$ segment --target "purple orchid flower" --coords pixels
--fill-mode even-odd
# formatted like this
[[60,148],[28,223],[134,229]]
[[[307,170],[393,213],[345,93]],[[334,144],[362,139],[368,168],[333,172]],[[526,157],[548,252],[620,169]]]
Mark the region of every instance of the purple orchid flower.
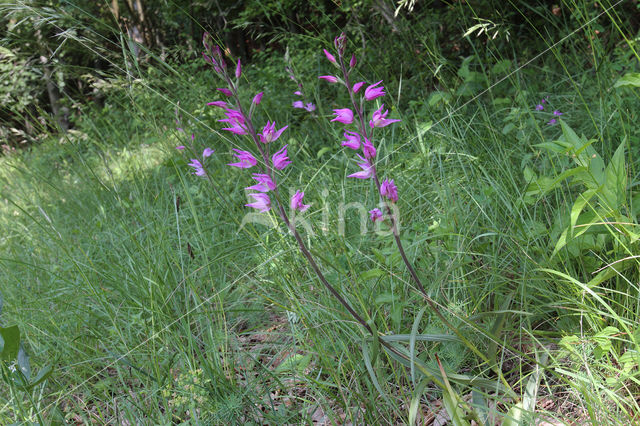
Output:
[[278,139],[283,132],[289,127],[287,125],[275,132],[275,121],[271,124],[268,120],[266,125],[265,125],[261,134],[258,134],[262,143],[269,143]]
[[235,75],[236,79],[239,79],[241,75],[242,72],[241,61],[239,58],[237,64],[235,71]]
[[252,186],[245,188],[249,190],[253,190],[261,192],[267,192],[275,190],[276,186],[270,176],[266,174],[260,174],[254,173],[251,177],[259,183]]
[[390,199],[394,203],[398,201],[398,196],[397,187],[395,184],[393,179],[389,180],[385,179],[382,183],[380,187],[380,194]]
[[222,130],[228,131],[240,135],[247,135],[247,128],[245,124],[245,118],[243,114],[239,111],[227,108],[225,114],[228,118],[217,120],[219,122],[224,122],[228,123],[232,127],[222,128]]
[[253,104],[257,105],[260,104],[261,100],[263,96],[263,92],[260,92],[254,96],[253,101],[252,99]]
[[371,128],[380,127],[385,127],[392,123],[402,121],[398,119],[387,119],[386,117],[388,114],[388,110],[385,110],[383,114],[382,110],[385,104],[382,104],[380,108],[373,113],[372,119],[369,123]]
[[220,91],[222,93],[228,97],[230,97],[232,96],[232,92],[229,89],[225,88],[217,88],[216,90]]
[[353,91],[353,93],[357,93],[365,83],[366,82],[362,81],[354,84],[352,89]]
[[203,158],[203,159],[208,157],[212,155],[215,151],[212,149],[208,147],[204,149],[202,154]]
[[344,130],[344,137],[347,139],[344,141],[342,141],[341,146],[344,146],[354,150],[358,150],[360,148],[361,142],[361,137],[359,133]]
[[320,76],[317,78],[325,80],[331,83],[336,83],[338,82],[338,78],[334,76],[326,75],[328,76]]
[[303,204],[303,202],[304,192],[297,190],[295,194],[291,199],[290,205],[292,210],[298,210],[301,212],[307,211],[306,210],[311,206]]
[[245,206],[250,207],[257,209],[261,212],[268,212],[271,208],[271,201],[268,195],[264,193],[250,193],[248,195],[254,198],[256,202],[245,204]]
[[202,165],[199,160],[195,159],[191,159],[191,162],[187,165],[194,168],[194,172],[193,173],[197,176],[201,176],[201,177],[206,175],[206,173]]
[[372,100],[385,95],[384,88],[385,87],[375,87],[378,86],[382,81],[383,80],[380,81],[367,87],[365,91],[365,99],[368,101]]
[[367,159],[371,159],[375,158],[377,153],[376,149],[372,143],[365,137],[364,139],[363,146],[363,153],[365,158]]
[[214,106],[226,109],[227,107],[227,103],[224,101],[214,101],[212,102],[208,102],[207,105],[210,106]]
[[334,109],[334,114],[336,117],[332,120],[330,121],[336,121],[345,124],[349,124],[353,122],[353,114],[352,110],[347,108],[342,108],[344,109]]
[[337,62],[334,56],[325,49],[323,49],[323,51],[328,60],[334,64],[335,65],[337,65]]
[[237,152],[234,156],[238,158],[239,162],[226,164],[230,166],[241,168],[250,168],[256,165],[257,161],[253,155],[250,152],[237,149],[232,149]]
[[367,179],[372,177],[374,173],[374,169],[368,160],[357,154],[361,161],[361,162],[356,164],[363,170],[359,172],[354,173],[347,176],[359,179]]
[[293,107],[296,108],[304,108],[304,103],[301,101],[294,101],[293,103]]
[[287,145],[282,148],[272,156],[272,163],[274,168],[281,170],[285,168],[292,163],[287,156]]
[[311,112],[315,111],[316,107],[313,103],[309,102],[304,107],[305,110],[309,112]]
[[383,214],[381,210],[377,208],[375,208],[369,211],[370,216],[370,220],[374,222],[381,221],[383,221]]

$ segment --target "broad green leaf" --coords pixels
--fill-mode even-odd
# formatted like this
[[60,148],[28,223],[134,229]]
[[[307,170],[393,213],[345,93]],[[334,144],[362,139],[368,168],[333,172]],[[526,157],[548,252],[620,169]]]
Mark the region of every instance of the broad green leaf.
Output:
[[366,338],[363,338],[362,344],[361,346],[363,355],[363,359],[367,370],[374,386],[377,391],[382,398],[390,405],[392,404],[387,395],[383,390],[381,386],[376,373],[373,368],[368,348],[368,342]]
[[28,355],[21,344],[17,356],[17,365],[21,372],[24,376],[27,381],[31,381],[31,369]]
[[509,410],[505,416],[503,421],[502,426],[519,426],[523,425],[523,415],[522,402],[515,405]]
[[574,146],[563,141],[552,141],[550,142],[545,142],[533,145],[536,147],[555,153],[560,153],[560,154],[569,152]]
[[592,288],[613,277],[632,266],[637,265],[637,259],[626,259],[628,260],[621,261],[611,265],[601,271],[592,279],[585,285],[589,288]]
[[288,357],[281,362],[275,370],[276,373],[281,373],[293,371],[302,371],[308,366],[311,361],[311,354],[304,355],[298,353],[294,353]]
[[605,181],[603,191],[604,200],[602,200],[606,207],[611,210],[618,211],[625,204],[626,198],[627,177],[625,165],[625,159],[624,155],[626,142],[624,139],[616,150],[605,170]]
[[578,196],[572,207],[570,215],[570,219],[569,236],[573,236],[574,231],[578,218],[584,207],[596,193],[598,190],[588,190]]
[[409,425],[412,426],[416,424],[418,408],[419,408],[422,395],[428,384],[433,381],[429,378],[424,378],[418,385],[415,389],[412,396],[409,412]]
[[613,87],[615,88],[622,87],[640,87],[640,73],[628,73],[617,80]]
[[385,293],[378,295],[375,299],[375,303],[378,305],[389,303],[393,303],[394,301],[398,299],[398,297],[395,297],[393,294],[389,293]]
[[604,161],[591,145],[594,141],[578,136],[573,129],[560,119],[563,135],[563,141],[570,143],[573,147],[573,154],[575,154],[574,160],[577,165],[581,167],[587,167],[587,172],[575,177],[580,179],[591,189],[604,183]]
[[[422,317],[428,306],[424,306],[419,312],[415,318],[412,326],[409,343],[409,351],[411,359],[413,359],[416,357],[415,352],[415,346],[416,338],[420,321]],[[414,365],[412,362],[410,371],[411,375],[412,382],[415,386],[415,370]]]
[[374,278],[378,278],[385,275],[384,271],[378,268],[374,268],[369,270],[368,270],[360,274],[359,279],[361,281],[366,281]]
[[384,335],[380,336],[380,339],[386,342],[410,342],[412,338],[416,341],[427,341],[431,342],[452,343],[462,343],[460,339],[456,335],[436,334],[393,334],[391,335]]
[[25,390],[29,390],[38,385],[48,378],[52,371],[52,367],[51,366],[47,366],[43,368],[42,368],[29,384],[25,387]]
[[17,358],[20,344],[20,332],[18,326],[11,326],[6,328],[0,327],[0,360],[14,361]]
[[551,256],[553,258],[567,243],[567,239],[568,229],[564,229],[564,230],[558,239]]
[[328,147],[323,147],[317,152],[316,159],[318,159],[327,152],[331,151],[332,148]]

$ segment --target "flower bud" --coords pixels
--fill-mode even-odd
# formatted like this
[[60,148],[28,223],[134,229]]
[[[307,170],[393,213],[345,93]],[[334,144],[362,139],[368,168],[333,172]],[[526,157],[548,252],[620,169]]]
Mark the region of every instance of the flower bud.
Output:
[[242,71],[241,65],[241,61],[242,60],[238,59],[237,66],[236,65],[235,75],[236,79],[239,79],[241,75]]

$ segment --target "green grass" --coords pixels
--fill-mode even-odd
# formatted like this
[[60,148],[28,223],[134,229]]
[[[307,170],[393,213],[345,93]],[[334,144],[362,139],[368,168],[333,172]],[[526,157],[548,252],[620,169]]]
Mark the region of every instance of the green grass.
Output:
[[[377,140],[380,167],[399,184],[402,240],[427,289],[452,324],[491,360],[488,364],[468,350],[425,305],[388,236],[377,235],[369,223],[363,235],[355,209],[341,221],[337,206],[354,202],[376,207],[378,201],[370,183],[344,178],[355,167],[337,143],[342,131],[328,123],[331,109],[345,103],[342,93],[315,80],[329,68],[321,60],[322,38],[291,36],[292,59],[318,109],[315,117],[290,108],[294,86],[285,76],[281,56],[262,54],[245,70],[247,99],[262,89],[266,93],[257,120],[291,125],[283,137],[295,162],[284,174],[284,186],[302,189],[313,206],[305,215],[314,233],[302,232],[328,279],[385,339],[414,350],[416,363],[439,373],[438,358],[452,384],[451,394],[433,384],[417,369],[398,361],[349,316],[321,285],[285,230],[250,222],[240,229],[248,173],[226,167],[232,147],[249,147],[246,141],[219,133],[219,111],[202,106],[216,97],[214,76],[197,66],[157,64],[130,86],[126,77],[111,78],[104,108],[85,107],[74,131],[0,160],[0,289],[3,299],[0,326],[18,325],[34,371],[47,365],[54,367],[48,380],[28,394],[0,382],[0,424],[27,421],[94,423],[211,424],[310,424],[313,419],[331,424],[397,424],[439,413],[449,399],[464,399],[487,424],[519,417],[516,404],[525,409],[518,424],[531,424],[534,418],[626,425],[638,417],[638,263],[632,258],[604,281],[587,286],[599,268],[635,254],[638,88],[611,88],[627,69],[632,42],[623,42],[611,48],[590,37],[591,17],[577,13],[587,4],[562,3],[577,11],[550,33],[569,38],[558,45],[541,28],[536,53],[521,41],[487,43],[486,37],[463,39],[474,58],[463,62],[446,59],[435,39],[424,36],[434,23],[408,29],[383,44],[406,52],[417,43],[426,54],[404,69],[371,46],[361,70],[366,81],[384,80],[389,93],[385,101],[404,120]],[[619,144],[626,139],[624,199],[608,217],[625,217],[633,226],[601,225],[599,233],[551,256],[583,184],[566,180],[545,194],[526,194],[531,175],[553,177],[572,167],[570,156],[551,154],[537,145],[560,138],[562,128],[544,124],[551,117],[532,110],[545,95],[575,131],[595,140],[592,145],[608,164]],[[196,148],[213,147],[217,152],[207,161],[208,180],[189,174],[187,158],[173,148],[186,141],[173,128],[174,110],[178,105],[186,133],[194,132]],[[498,383],[501,373],[516,397],[478,383]],[[612,11],[604,17],[627,33],[623,19]],[[474,23],[461,13],[461,34]],[[471,386],[462,376],[477,379]]]

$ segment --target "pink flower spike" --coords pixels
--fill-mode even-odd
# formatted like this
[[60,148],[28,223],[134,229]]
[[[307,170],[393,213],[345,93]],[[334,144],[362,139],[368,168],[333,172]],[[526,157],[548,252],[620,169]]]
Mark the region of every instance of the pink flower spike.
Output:
[[273,167],[279,170],[283,169],[292,163],[287,156],[287,145],[282,148],[272,156],[272,161]]
[[237,66],[236,65],[235,75],[236,79],[239,79],[241,75],[242,72],[241,61],[242,60],[238,59]]
[[369,123],[371,128],[380,127],[385,127],[392,123],[402,121],[398,119],[385,119],[388,114],[388,109],[383,114],[381,110],[385,107],[383,103],[380,108],[373,113],[372,119]]
[[278,139],[284,130],[288,129],[288,125],[282,128],[275,132],[275,122],[271,123],[268,121],[266,125],[264,126],[262,134],[258,134],[262,143],[269,143],[274,141]]
[[383,218],[383,214],[381,210],[377,208],[373,208],[375,209],[369,211],[371,221],[374,222],[381,221],[385,220]]
[[320,76],[317,78],[325,80],[331,83],[337,83],[338,81],[337,77],[328,75],[326,76]]
[[186,147],[182,145],[178,146],[177,146],[174,148],[180,151],[185,150]]
[[367,179],[372,177],[375,169],[371,165],[368,160],[359,155],[358,156],[361,161],[358,165],[362,170],[347,176],[347,177],[351,177],[361,179]]
[[323,49],[323,51],[328,60],[334,64],[337,65],[337,63],[335,57],[325,49]]
[[193,132],[191,135],[191,141],[193,142],[195,138],[195,136]]
[[252,178],[258,182],[257,184],[245,189],[258,191],[263,192],[268,192],[273,190],[277,187],[270,176],[266,174],[252,174]]
[[357,93],[365,83],[364,81],[360,82],[359,82],[353,85],[353,93]]
[[296,91],[295,90],[294,95],[300,96],[303,96],[302,92],[298,91]]
[[385,87],[375,87],[378,85],[382,82],[382,80],[380,81],[367,87],[365,91],[365,99],[369,101],[385,95],[384,88]]
[[395,184],[393,179],[389,180],[385,179],[380,186],[380,194],[390,199],[394,203],[398,201],[398,196],[397,187]]
[[189,166],[194,168],[194,172],[193,173],[197,176],[205,176],[206,174],[200,161],[196,159],[192,159],[190,163],[188,164]]
[[298,210],[301,212],[307,211],[306,210],[311,206],[303,204],[303,202],[304,192],[297,190],[295,194],[291,199],[290,206],[292,210]]
[[365,137],[364,139],[363,146],[363,153],[365,158],[368,159],[372,159],[376,157],[376,149],[372,143]]
[[205,148],[202,154],[203,158],[206,158],[212,155],[215,151],[212,149],[208,147],[206,148]]
[[304,108],[306,110],[309,112],[311,112],[315,111],[316,107],[313,103],[307,103]]
[[356,64],[356,58],[355,54],[353,54],[350,60],[349,66],[351,67],[349,68],[354,68]]
[[261,212],[268,212],[271,208],[271,203],[270,199],[268,195],[263,193],[252,193],[248,195],[255,199],[256,201],[252,203],[245,204],[245,206],[250,207],[257,209]]
[[227,107],[227,103],[224,101],[215,101],[211,102],[208,102],[207,105],[210,106],[215,106],[221,108],[225,108]]
[[254,96],[253,101],[252,99],[253,104],[257,105],[260,104],[261,100],[263,96],[263,92],[260,92]]
[[225,88],[217,88],[216,90],[220,91],[222,93],[228,97],[230,97],[232,96],[232,92],[229,89]]
[[302,101],[294,101],[293,103],[293,107],[296,108],[304,108],[304,105]]
[[343,136],[347,139],[344,141],[342,141],[341,146],[344,146],[354,150],[358,150],[360,148],[361,142],[361,137],[358,133],[349,131],[345,131]]
[[237,149],[233,149],[237,153],[233,155],[238,158],[239,162],[235,163],[230,163],[226,165],[241,168],[250,168],[256,165],[257,161],[253,155],[250,152]]
[[342,108],[344,109],[335,109],[333,110],[336,117],[332,120],[330,121],[336,121],[345,124],[349,124],[353,122],[353,113],[350,109],[346,108]]

